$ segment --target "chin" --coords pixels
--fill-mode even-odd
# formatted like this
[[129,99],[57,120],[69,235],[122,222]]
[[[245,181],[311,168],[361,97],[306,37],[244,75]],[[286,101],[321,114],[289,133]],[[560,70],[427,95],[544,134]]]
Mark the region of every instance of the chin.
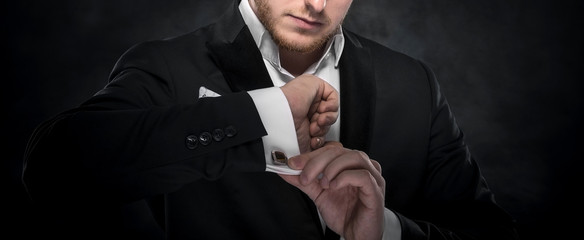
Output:
[[292,51],[296,52],[307,53],[315,50],[319,48],[324,44],[325,44],[328,39],[326,38],[316,38],[312,36],[308,36],[301,34],[292,34],[285,36],[278,36],[273,39],[279,46]]

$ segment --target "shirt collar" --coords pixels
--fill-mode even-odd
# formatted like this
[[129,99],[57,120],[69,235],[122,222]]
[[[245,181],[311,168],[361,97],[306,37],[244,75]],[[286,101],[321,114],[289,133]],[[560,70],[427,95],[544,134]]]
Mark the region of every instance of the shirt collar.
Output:
[[[251,8],[248,0],[243,0],[240,2],[239,9],[243,18],[251,33],[254,40],[264,59],[268,61],[276,68],[281,71],[284,70],[280,63],[278,46],[274,42],[270,34],[259,20]],[[340,26],[336,33],[328,43],[322,57],[314,64],[308,68],[307,73],[313,74],[317,70],[321,63],[329,54],[333,54],[335,58],[335,67],[337,67],[343,51],[345,41],[342,30]]]

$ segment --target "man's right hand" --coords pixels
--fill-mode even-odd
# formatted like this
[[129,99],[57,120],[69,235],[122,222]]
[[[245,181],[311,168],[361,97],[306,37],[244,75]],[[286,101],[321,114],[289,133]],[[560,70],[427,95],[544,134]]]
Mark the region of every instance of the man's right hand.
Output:
[[327,133],[331,125],[337,120],[339,107],[339,97],[338,93],[333,87],[323,80],[315,76],[306,74],[297,77],[280,88],[286,97],[292,113],[297,135],[300,152],[304,153],[322,146],[324,142],[323,136]]

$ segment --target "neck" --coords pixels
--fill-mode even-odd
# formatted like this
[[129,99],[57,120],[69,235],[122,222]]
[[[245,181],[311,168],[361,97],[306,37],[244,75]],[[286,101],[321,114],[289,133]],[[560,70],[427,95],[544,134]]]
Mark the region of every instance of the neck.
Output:
[[281,47],[279,48],[280,60],[282,67],[286,69],[291,74],[296,77],[302,74],[313,64],[322,56],[324,50],[324,46],[312,52],[306,53],[301,53],[293,51],[288,50]]

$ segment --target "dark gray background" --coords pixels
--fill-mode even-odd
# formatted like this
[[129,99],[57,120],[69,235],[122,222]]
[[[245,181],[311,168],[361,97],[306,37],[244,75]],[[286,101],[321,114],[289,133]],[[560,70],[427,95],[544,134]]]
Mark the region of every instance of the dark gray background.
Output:
[[[582,138],[583,83],[580,71],[584,68],[582,17],[583,1],[505,0],[483,1],[455,0],[428,1],[414,0],[355,0],[346,22],[346,27],[378,41],[382,44],[427,62],[434,70],[473,152],[499,202],[516,219],[523,239],[531,239],[576,231],[575,226],[566,216],[581,216],[578,194],[581,188],[581,151],[584,146]],[[111,0],[57,1],[24,0],[20,1],[3,1],[2,74],[2,133],[3,141],[2,182],[7,184],[1,215],[9,221],[3,234],[15,233],[27,238],[38,232],[34,212],[30,210],[25,193],[19,184],[22,168],[22,155],[27,141],[35,126],[59,112],[77,105],[105,85],[110,70],[118,57],[132,45],[145,40],[164,38],[187,32],[211,22],[230,4],[230,0],[212,0],[198,1],[176,0],[159,1],[149,0]]]

